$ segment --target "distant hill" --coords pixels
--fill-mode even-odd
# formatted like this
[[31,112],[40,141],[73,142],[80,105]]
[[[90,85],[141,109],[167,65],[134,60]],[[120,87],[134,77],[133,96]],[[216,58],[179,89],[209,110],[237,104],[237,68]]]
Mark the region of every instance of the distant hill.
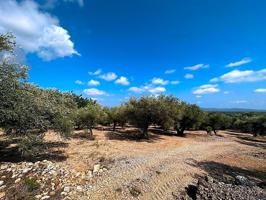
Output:
[[266,112],[266,110],[255,109],[239,108],[202,108],[204,111],[209,112]]

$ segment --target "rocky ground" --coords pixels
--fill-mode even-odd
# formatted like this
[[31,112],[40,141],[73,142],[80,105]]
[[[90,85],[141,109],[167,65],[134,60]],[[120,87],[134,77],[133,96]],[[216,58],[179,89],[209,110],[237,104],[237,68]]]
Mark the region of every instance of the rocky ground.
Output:
[[176,197],[177,200],[191,199],[192,200],[196,199],[197,200],[210,200],[208,199],[217,200],[221,200],[219,199],[228,200],[266,200],[266,192],[265,188],[261,185],[257,185],[243,176],[236,176],[234,183],[225,183],[221,181],[214,179],[208,175],[203,178],[199,178],[198,182],[196,186],[189,186],[188,191],[186,195],[180,197],[180,196]]
[[73,199],[73,196],[88,196],[90,192],[94,186],[93,178],[97,176],[103,176],[107,169],[99,164],[95,164],[93,169],[82,173],[77,171],[65,168],[51,161],[44,160],[42,161],[38,161],[34,163],[30,162],[24,162],[15,164],[11,163],[6,163],[1,165],[0,170],[0,199],[42,199],[40,200],[49,199]]
[[[46,138],[47,142],[59,142],[64,145],[53,145],[52,152],[58,152],[66,159],[54,160],[44,160],[32,162],[0,162],[0,199],[75,199],[168,199],[265,199],[266,165],[266,141],[262,138],[255,141],[248,135],[226,132],[220,132],[220,136],[209,137],[199,132],[189,133],[186,138],[172,136],[152,134],[151,140],[137,141],[131,138],[125,138],[120,135],[104,131],[95,130],[96,141],[89,141],[80,136],[67,140],[58,137],[51,134]],[[207,174],[209,178],[200,178]]]

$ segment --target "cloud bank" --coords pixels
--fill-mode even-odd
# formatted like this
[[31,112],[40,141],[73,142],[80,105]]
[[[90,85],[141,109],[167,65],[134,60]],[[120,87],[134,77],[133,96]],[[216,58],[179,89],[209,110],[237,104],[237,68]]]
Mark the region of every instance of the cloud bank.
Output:
[[60,26],[57,18],[52,16],[48,13],[44,12],[40,10],[38,4],[33,1],[27,0],[19,3],[14,0],[7,0],[3,1],[0,1],[0,33],[8,32],[12,32],[16,36],[16,40],[19,47],[20,47],[28,53],[37,53],[38,56],[45,60],[50,60],[62,57],[70,56],[79,54],[74,48],[74,43],[70,40],[70,36],[67,30]]
[[211,82],[215,82],[222,81],[226,83],[234,83],[249,82],[253,82],[262,81],[266,80],[266,69],[263,69],[261,70],[256,71],[252,70],[242,70],[244,71],[238,70],[234,70],[223,75],[219,77],[216,77],[210,80]]

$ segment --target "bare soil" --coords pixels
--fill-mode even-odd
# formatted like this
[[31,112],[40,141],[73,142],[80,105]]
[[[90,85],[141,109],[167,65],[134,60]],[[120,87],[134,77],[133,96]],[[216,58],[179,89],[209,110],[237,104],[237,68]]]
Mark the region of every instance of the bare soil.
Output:
[[237,175],[243,175],[258,183],[266,181],[266,142],[265,138],[254,138],[249,134],[238,133],[227,131],[220,131],[218,136],[207,136],[205,132],[198,131],[188,132],[186,137],[179,137],[170,134],[166,135],[162,135],[155,130],[151,130],[151,136],[150,140],[136,140],[130,133],[138,131],[132,128],[116,132],[112,132],[108,130],[94,130],[95,140],[89,141],[81,132],[77,132],[74,138],[67,140],[63,140],[55,137],[53,133],[46,136],[47,141],[57,141],[61,140],[68,144],[67,147],[57,147],[60,151],[62,150],[67,159],[59,163],[81,172],[93,168],[94,163],[100,163],[109,169],[105,175],[96,177],[93,187],[89,197],[79,197],[82,199],[174,199],[176,195],[184,193],[187,185],[196,183],[198,177],[207,174],[211,175],[223,181],[229,181]]
[[186,187],[191,184],[196,184],[198,177],[208,174],[222,181],[227,182],[232,181],[235,176],[240,175],[244,176],[258,184],[266,181],[266,138],[253,138],[251,134],[238,133],[227,131],[219,131],[218,136],[208,136],[204,131],[195,131],[187,132],[185,137],[178,137],[171,133],[163,134],[158,130],[154,129],[150,131],[151,136],[149,140],[141,140],[137,139],[137,130],[133,128],[121,129],[115,132],[111,131],[107,128],[102,127],[94,130],[94,140],[90,140],[82,131],[77,131],[73,137],[66,139],[60,137],[52,132],[47,133],[45,137],[46,143],[50,145],[49,150],[51,154],[50,160],[53,160],[63,167],[75,170],[79,172],[84,172],[92,169],[97,162],[109,170],[101,175],[93,177],[92,187],[87,196],[73,197],[69,199],[91,199],[95,200],[110,199],[176,199],[177,196],[186,193]]

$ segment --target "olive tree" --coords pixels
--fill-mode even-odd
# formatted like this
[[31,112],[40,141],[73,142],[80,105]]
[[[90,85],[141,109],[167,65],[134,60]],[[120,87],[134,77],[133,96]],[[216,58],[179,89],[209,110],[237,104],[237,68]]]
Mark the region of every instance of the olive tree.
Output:
[[175,127],[176,122],[178,122],[180,117],[181,109],[180,110],[181,105],[181,101],[175,97],[170,95],[170,96],[163,95],[159,95],[157,98],[156,103],[155,123],[160,126],[164,131],[168,130],[173,127]]
[[123,105],[115,107],[107,108],[104,109],[107,115],[107,121],[111,124],[113,124],[113,131],[117,130],[116,129],[117,124],[121,125],[123,127],[125,124],[127,120],[126,117],[126,107]]
[[[76,105],[71,95],[62,93],[55,90],[45,90],[37,87],[37,86],[27,83],[28,69],[26,66],[21,65],[10,59],[1,58],[0,67],[0,127],[11,137],[16,136],[29,139],[26,146],[24,144],[22,149],[29,148],[35,143],[28,143],[33,141],[33,137],[38,136],[41,140],[45,131],[52,129],[62,133],[70,133],[72,129],[72,114],[76,107]],[[12,53],[15,46],[14,38],[9,34],[4,35],[0,35],[0,53],[4,51],[8,51]]]
[[154,123],[157,116],[156,107],[156,97],[152,96],[144,96],[138,99],[136,98],[132,98],[126,103],[127,109],[127,115],[130,122],[140,129],[141,129],[142,133],[142,138],[149,138],[148,131],[148,127],[153,123]]
[[93,136],[93,132],[92,130],[99,122],[104,113],[101,107],[101,106],[96,103],[93,103],[89,104],[85,107],[81,108],[77,110],[76,119],[76,124],[80,127],[84,128],[89,135],[89,137],[91,137]]
[[249,127],[247,128],[251,134],[252,133],[256,138],[259,135],[266,135],[266,114],[262,115],[256,115],[248,118],[245,123],[246,124],[244,125]]
[[230,122],[229,120],[230,120],[228,116],[226,114],[222,113],[209,113],[206,120],[207,121],[206,123],[210,128],[211,126],[212,131],[216,134],[215,135],[217,134],[217,130],[224,129],[228,127]]
[[180,115],[176,118],[175,125],[175,130],[176,130],[178,135],[180,136],[184,136],[184,132],[186,129],[198,127],[203,121],[204,119],[204,114],[202,110],[196,105],[192,104],[193,105],[189,104],[182,102],[182,103],[179,108],[181,112],[180,111]]

